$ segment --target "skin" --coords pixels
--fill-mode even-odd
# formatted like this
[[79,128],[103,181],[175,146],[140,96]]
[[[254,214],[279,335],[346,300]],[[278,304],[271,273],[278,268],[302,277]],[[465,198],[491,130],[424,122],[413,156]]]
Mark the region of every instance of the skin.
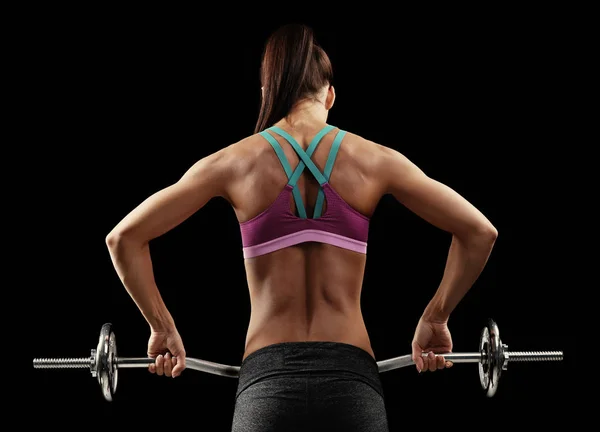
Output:
[[[271,146],[260,135],[252,135],[198,161],[175,183],[151,195],[121,220],[107,236],[106,241],[115,268],[124,286],[151,327],[147,354],[157,360],[148,369],[154,374],[177,377],[185,368],[185,349],[174,320],[163,301],[154,278],[149,246],[150,241],[165,234],[201,209],[211,199],[221,197],[231,204],[239,222],[247,221],[264,211],[275,199],[287,182],[287,178]],[[498,232],[483,214],[453,189],[429,177],[401,153],[348,132],[340,148],[330,180],[331,185],[349,205],[369,218],[383,195],[390,194],[407,208],[433,225],[452,234],[445,271],[439,286],[417,324],[412,344],[412,356],[418,371],[433,371],[451,366],[442,356],[435,357],[432,352],[451,352],[452,340],[447,324],[451,313],[479,276],[490,256]],[[361,311],[360,298],[366,259],[365,255],[324,244],[305,243],[265,255],[245,260],[251,312],[243,358],[261,347],[285,341],[336,341],[354,345],[363,349],[375,358]],[[290,133],[305,150],[313,137],[324,127],[335,100],[335,88],[327,86],[313,99],[299,102],[287,117],[275,124]],[[298,183],[307,212],[312,214],[319,187],[306,168]],[[322,172],[335,135],[335,130],[324,137],[311,158]],[[299,158],[286,141],[277,137],[292,167],[297,165]],[[289,206],[295,210],[293,198]]]

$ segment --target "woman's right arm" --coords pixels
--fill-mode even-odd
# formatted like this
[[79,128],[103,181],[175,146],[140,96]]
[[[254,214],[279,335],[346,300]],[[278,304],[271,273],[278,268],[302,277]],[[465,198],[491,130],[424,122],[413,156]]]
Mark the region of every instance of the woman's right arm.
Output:
[[451,188],[429,177],[413,163],[397,151],[383,147],[383,156],[379,173],[384,182],[385,192],[394,196],[397,200],[414,213],[435,226],[452,234],[452,239],[441,283],[425,309],[422,318],[428,321],[438,323],[447,323],[449,316],[477,279],[485,266],[495,243],[498,234],[496,229],[488,219],[476,208],[464,198]]

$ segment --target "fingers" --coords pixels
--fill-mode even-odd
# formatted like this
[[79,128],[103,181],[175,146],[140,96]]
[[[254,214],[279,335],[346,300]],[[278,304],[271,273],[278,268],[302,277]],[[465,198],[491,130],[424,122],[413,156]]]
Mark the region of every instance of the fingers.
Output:
[[422,362],[423,360],[423,365],[422,372],[433,371],[437,370],[437,361],[436,357],[434,353],[430,351],[424,355],[421,354]]
[[170,369],[168,365],[170,361],[169,353],[163,355],[162,354],[158,355],[155,359],[154,368],[155,373],[160,376],[165,375],[166,375],[166,372],[170,373]]
[[424,361],[422,354],[422,349],[416,342],[412,342],[412,359],[415,365],[417,370],[419,373],[424,370],[425,366]]
[[164,355],[160,354],[162,355],[158,355],[155,360],[156,374],[160,376],[162,376],[164,373]]
[[434,353],[430,351],[427,355],[427,362],[428,370],[432,372],[436,371],[437,369],[437,359]]
[[180,376],[183,371],[186,367],[185,354],[184,352],[182,355],[173,357],[174,362],[173,363],[174,366],[172,371],[172,375],[174,378]]
[[[434,372],[434,371],[452,367],[453,363],[450,361],[446,361],[443,355],[437,355],[430,350],[425,356],[421,355],[422,361],[422,367],[420,371],[427,371]],[[414,353],[413,356],[414,359]]]
[[172,374],[173,362],[174,360],[170,353],[167,352],[164,357],[164,375],[171,378]]
[[435,357],[436,365],[436,367],[439,371],[439,369],[444,369],[445,367],[445,360],[443,356],[440,355]]
[[149,372],[154,373],[160,376],[175,377],[179,376],[185,367],[185,357],[183,357],[183,362],[177,357],[172,355],[168,352],[165,354],[156,356],[154,363],[149,364]]

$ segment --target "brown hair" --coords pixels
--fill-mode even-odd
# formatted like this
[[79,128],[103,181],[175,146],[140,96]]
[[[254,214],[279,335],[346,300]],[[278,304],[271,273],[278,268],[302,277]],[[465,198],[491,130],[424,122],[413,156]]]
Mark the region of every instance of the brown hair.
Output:
[[263,95],[259,114],[255,129],[255,134],[262,131],[288,115],[295,104],[302,99],[315,97],[317,92],[327,85],[331,85],[333,77],[332,67],[329,57],[317,43],[312,28],[302,24],[287,24],[275,31],[267,40],[262,57],[260,76],[263,89]]

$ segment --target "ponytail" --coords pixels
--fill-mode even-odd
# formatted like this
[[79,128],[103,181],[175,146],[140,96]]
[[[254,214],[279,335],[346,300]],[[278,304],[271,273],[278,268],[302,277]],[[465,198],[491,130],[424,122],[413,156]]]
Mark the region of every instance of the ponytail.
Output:
[[261,82],[263,94],[259,115],[255,128],[255,134],[271,126],[289,114],[294,105],[302,99],[313,98],[324,86],[331,84],[333,76],[331,63],[327,55],[316,42],[312,29],[305,25],[297,24],[289,24],[280,28],[269,37],[265,46],[261,64]]

